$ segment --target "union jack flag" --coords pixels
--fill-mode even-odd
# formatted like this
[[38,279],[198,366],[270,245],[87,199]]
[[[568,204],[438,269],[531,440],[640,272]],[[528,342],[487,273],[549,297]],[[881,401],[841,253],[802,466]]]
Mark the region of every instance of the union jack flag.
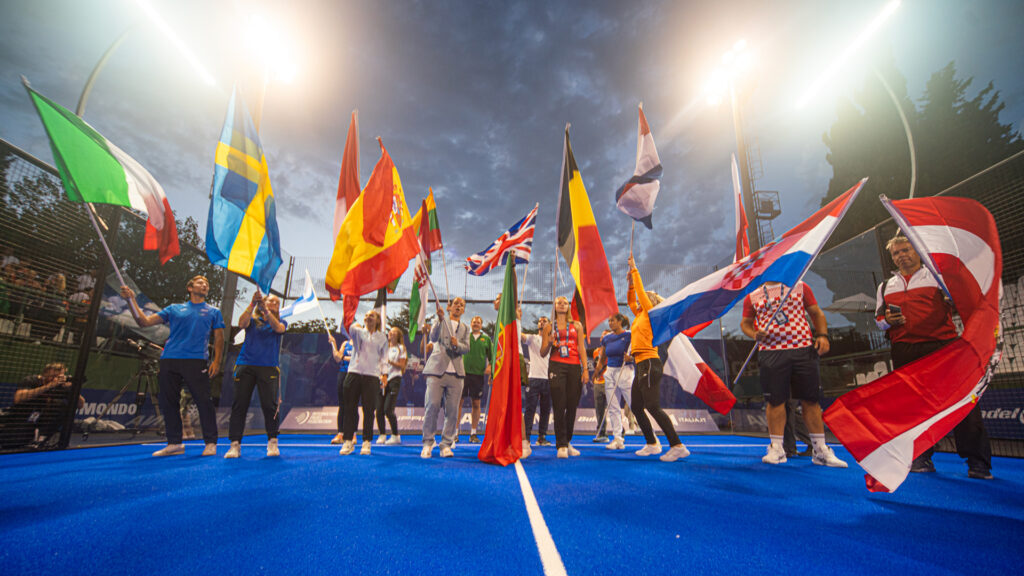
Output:
[[482,276],[498,265],[506,262],[508,253],[512,251],[515,255],[515,264],[528,263],[530,258],[535,228],[535,222],[539,204],[537,204],[526,216],[504,233],[486,249],[467,258],[465,266],[471,275]]

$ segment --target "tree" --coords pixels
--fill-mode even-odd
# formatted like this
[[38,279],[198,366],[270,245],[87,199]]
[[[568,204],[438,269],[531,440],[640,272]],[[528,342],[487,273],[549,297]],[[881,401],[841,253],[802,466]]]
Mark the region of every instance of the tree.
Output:
[[[911,127],[917,156],[917,181],[915,196],[934,195],[1021,150],[1024,146],[1019,132],[1014,132],[1012,125],[999,123],[999,115],[1004,106],[992,81],[971,100],[966,94],[974,78],[958,80],[954,62],[933,74],[927,83],[920,111],[907,96],[906,80],[892,64],[891,59],[880,72],[894,91]],[[880,193],[895,199],[907,198],[909,191],[910,163],[906,136],[894,105],[879,80],[873,74],[865,79],[864,88],[855,94],[853,100],[841,100],[837,112],[837,119],[822,139],[829,149],[826,159],[833,166],[833,177],[821,205],[827,204],[863,177],[870,177],[863,196],[855,202],[825,248],[837,245],[888,218],[888,214],[876,199]]]

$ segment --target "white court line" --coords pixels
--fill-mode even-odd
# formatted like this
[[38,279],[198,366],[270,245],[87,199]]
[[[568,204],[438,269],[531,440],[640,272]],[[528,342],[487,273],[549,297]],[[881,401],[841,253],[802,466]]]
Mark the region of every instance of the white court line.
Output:
[[544,520],[530,483],[519,460],[514,464],[535,539],[541,559],[545,576],[566,576],[567,572],[547,526]]

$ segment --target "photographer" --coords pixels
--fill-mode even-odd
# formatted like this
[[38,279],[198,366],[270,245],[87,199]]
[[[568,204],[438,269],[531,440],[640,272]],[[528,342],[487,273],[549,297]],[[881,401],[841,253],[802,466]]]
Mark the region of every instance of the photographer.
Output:
[[[64,363],[51,363],[45,366],[41,374],[31,376],[23,380],[14,395],[13,404],[4,419],[4,424],[0,433],[0,444],[5,448],[17,447],[41,442],[58,433],[67,411],[70,391],[72,384],[67,375]],[[86,401],[79,395],[76,407],[82,407]]]
[[[920,257],[906,236],[896,236],[887,243],[886,248],[898,268],[890,279],[879,286],[876,298],[876,323],[880,329],[885,331],[891,342],[891,358],[894,370],[928,355],[956,339],[958,335],[952,320],[952,307],[933,275],[922,265]],[[967,460],[969,478],[991,479],[991,447],[983,423],[978,403],[953,430],[958,454]],[[935,472],[931,459],[934,449],[930,448],[913,460],[910,471],[917,473]]]

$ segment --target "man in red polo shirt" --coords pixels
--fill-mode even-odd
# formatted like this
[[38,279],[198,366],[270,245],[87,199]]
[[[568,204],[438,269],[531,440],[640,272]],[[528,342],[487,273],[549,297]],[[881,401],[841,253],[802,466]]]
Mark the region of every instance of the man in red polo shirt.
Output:
[[[886,247],[898,269],[889,280],[879,286],[876,298],[876,322],[880,330],[886,331],[891,343],[891,357],[894,368],[899,368],[931,353],[957,338],[958,334],[952,319],[952,307],[933,275],[921,264],[921,258],[905,236],[896,236],[889,241]],[[959,456],[967,459],[969,478],[991,479],[991,446],[983,424],[978,403],[953,430]],[[911,472],[935,472],[931,459],[934,449],[930,448],[912,461]]]

